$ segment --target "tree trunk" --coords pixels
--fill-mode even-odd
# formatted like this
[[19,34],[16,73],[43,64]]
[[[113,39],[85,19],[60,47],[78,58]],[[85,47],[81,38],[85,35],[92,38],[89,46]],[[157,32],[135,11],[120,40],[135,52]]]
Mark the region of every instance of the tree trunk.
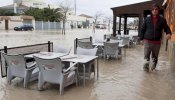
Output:
[[63,20],[63,26],[62,31],[62,35],[65,35],[65,20]]

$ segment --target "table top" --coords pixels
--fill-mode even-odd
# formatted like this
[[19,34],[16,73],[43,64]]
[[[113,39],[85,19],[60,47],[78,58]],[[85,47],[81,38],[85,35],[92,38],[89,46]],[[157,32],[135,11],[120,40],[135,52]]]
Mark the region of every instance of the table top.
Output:
[[84,55],[68,54],[70,55],[68,55],[61,57],[62,61],[75,62],[82,63],[86,63],[92,60],[94,60],[98,58],[98,56]]
[[[115,43],[119,42],[119,47],[123,47],[125,45],[122,44],[122,40],[116,40],[110,39],[110,41],[106,41],[110,43]],[[94,43],[93,44],[93,45],[100,46],[104,46],[104,43],[102,42],[96,42]]]
[[62,59],[62,61],[74,62],[85,63],[86,63],[90,61],[98,58],[98,56],[84,55],[69,54],[60,53],[52,52],[40,52],[38,53],[30,54],[25,56],[25,57],[32,58],[35,56],[40,57],[38,58],[49,59],[58,58],[58,57]]
[[35,56],[45,59],[51,59],[61,57],[66,55],[68,54],[63,53],[49,52],[38,52],[40,53],[28,54],[30,55],[25,55],[25,57],[29,58],[33,58]]

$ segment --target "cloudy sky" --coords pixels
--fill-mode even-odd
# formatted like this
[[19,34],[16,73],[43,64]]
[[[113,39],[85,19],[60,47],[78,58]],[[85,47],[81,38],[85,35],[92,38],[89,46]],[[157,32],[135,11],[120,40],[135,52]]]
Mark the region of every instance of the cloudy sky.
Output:
[[[74,2],[76,1],[77,13],[78,14],[87,14],[92,16],[95,15],[96,12],[101,12],[107,15],[108,16],[112,16],[112,10],[110,8],[124,5],[131,4],[139,2],[150,1],[150,0],[68,0],[69,3],[70,1],[71,6],[74,7]],[[13,0],[0,0],[0,6],[8,5],[13,3]],[[58,1],[61,2],[61,1],[65,1],[67,0],[39,0],[42,1],[47,1],[47,3],[56,4],[58,4]]]

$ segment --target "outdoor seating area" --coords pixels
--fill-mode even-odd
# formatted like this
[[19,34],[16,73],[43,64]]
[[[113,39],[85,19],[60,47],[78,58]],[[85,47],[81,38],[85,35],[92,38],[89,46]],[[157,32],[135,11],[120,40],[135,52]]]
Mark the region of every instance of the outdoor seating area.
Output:
[[[56,35],[46,36],[48,39],[53,41],[37,45],[36,39],[32,45],[17,46],[16,48],[8,45],[3,49],[0,50],[8,55],[14,55],[23,54],[28,67],[33,63],[39,68],[36,62],[35,61],[34,57],[38,57],[45,60],[49,60],[55,58],[61,58],[58,61],[61,59],[63,68],[65,76],[65,85],[60,87],[60,82],[56,82],[54,77],[48,79],[42,79],[42,77],[47,78],[43,75],[51,75],[50,73],[51,71],[55,72],[57,69],[54,68],[54,64],[43,64],[47,66],[45,66],[43,72],[47,74],[45,74],[40,76],[40,85],[38,86],[40,71],[38,68],[38,80],[31,80],[27,82],[27,86],[28,87],[24,88],[24,78],[15,77],[11,80],[11,84],[8,83],[6,75],[7,75],[6,70],[8,69],[6,66],[4,57],[1,54],[1,63],[3,67],[1,74],[6,77],[1,78],[1,84],[0,84],[2,95],[6,95],[2,98],[9,100],[20,100],[21,96],[26,97],[26,100],[32,99],[33,100],[38,99],[47,100],[51,98],[53,99],[70,100],[79,100],[80,98],[84,98],[84,100],[105,100],[111,97],[111,100],[120,99],[128,99],[132,98],[133,100],[137,99],[140,100],[144,98],[148,99],[152,99],[162,98],[171,96],[174,92],[171,87],[174,86],[174,68],[170,66],[167,56],[167,52],[164,51],[164,47],[160,52],[160,57],[157,69],[155,72],[145,73],[142,68],[144,62],[143,55],[143,45],[137,45],[126,47],[121,48],[122,52],[122,58],[118,54],[119,59],[114,57],[112,57],[109,59],[103,57],[103,51],[99,53],[100,49],[104,50],[103,46],[93,46],[93,48],[97,49],[97,56],[88,56],[91,54],[85,53],[88,55],[78,55],[80,47],[74,48],[75,43],[71,42],[77,39],[84,41],[92,41],[92,44],[95,43],[95,38],[89,39],[85,32],[82,36],[82,29],[78,32],[72,33],[72,29],[65,37],[72,37],[72,34],[74,34],[74,38],[66,38],[61,35],[55,36]],[[103,40],[105,40],[100,31],[99,34],[97,32],[96,42]],[[121,41],[118,39],[111,40],[107,42],[113,42],[114,40]],[[91,51],[84,48],[82,51]],[[37,37],[39,33],[37,34],[32,37]],[[46,33],[42,33],[40,37],[42,36]],[[159,89],[159,91],[154,91],[155,89]],[[42,37],[44,41],[46,37]],[[124,50],[126,50],[126,54],[125,56]],[[62,37],[58,39],[59,36]],[[7,40],[12,40],[11,38]],[[100,44],[103,45],[103,42]],[[61,80],[62,78],[57,79]],[[154,96],[151,94],[155,94]],[[68,73],[65,72],[68,71]],[[174,96],[171,97],[174,98]]]
[[109,37],[100,42],[93,42],[93,38],[91,37],[78,39],[77,37],[74,41],[74,55],[70,52],[72,47],[59,44],[53,44],[52,42],[48,41],[48,43],[38,44],[26,46],[17,47],[9,48],[5,46],[4,49],[1,49],[1,67],[2,73],[1,73],[3,77],[7,77],[7,78],[9,85],[14,77],[18,77],[24,79],[24,88],[27,88],[29,82],[35,81],[38,85],[38,90],[43,90],[45,83],[59,84],[59,88],[60,94],[61,96],[64,92],[64,88],[70,85],[75,83],[78,87],[82,82],[84,87],[86,86],[86,82],[87,80],[91,80],[93,77],[95,80],[95,76],[99,77],[99,68],[98,59],[102,58],[106,59],[111,58],[116,58],[118,59],[122,57],[122,50],[125,46],[126,44],[129,48],[129,37],[127,37],[128,41],[125,41],[125,36],[124,38],[116,39],[109,39],[113,36],[107,36]]
[[[30,82],[38,80],[38,90],[43,90],[45,83],[59,84],[60,95],[62,95],[64,91],[64,88],[72,84],[76,83],[76,86],[80,85],[81,81],[82,78],[83,82],[83,86],[85,87],[85,85],[86,79],[90,80],[91,78],[91,74],[94,73],[94,79],[96,74],[98,80],[99,69],[98,66],[98,56],[96,56],[97,48],[89,49],[78,47],[75,54],[71,54],[70,52],[72,47],[67,47],[62,45],[58,45],[54,46],[52,42],[49,41],[48,43],[31,45],[29,46],[23,46],[19,47],[7,48],[5,45],[4,49],[1,49],[1,66],[2,74],[1,72],[2,77],[7,77],[7,80],[9,84],[10,84],[12,80],[16,77],[22,78],[24,81],[23,87],[27,89],[28,83],[29,82]],[[45,45],[46,44],[45,48],[41,45]],[[35,48],[38,46],[38,49]]]
[[122,56],[122,52],[124,49],[124,54],[126,57],[126,50],[127,48],[125,47],[128,47],[128,49],[131,47],[133,47],[138,44],[138,36],[128,35],[130,34],[126,35],[120,35],[114,36],[111,34],[106,34],[105,33],[104,38],[94,38],[93,42],[92,43],[93,46],[98,48],[97,56],[98,55],[99,56],[101,56],[105,58],[107,57],[108,58],[112,56],[114,56],[111,58],[121,58]]

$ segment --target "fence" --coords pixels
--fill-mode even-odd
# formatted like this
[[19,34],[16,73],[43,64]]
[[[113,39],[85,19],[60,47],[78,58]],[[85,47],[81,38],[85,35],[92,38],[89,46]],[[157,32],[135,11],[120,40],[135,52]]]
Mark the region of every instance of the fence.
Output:
[[[37,44],[24,46],[16,47],[9,48],[6,46],[4,46],[4,49],[0,49],[0,52],[1,52],[2,52],[9,54],[21,54],[25,55],[38,52],[42,51],[46,51],[50,52],[53,51],[53,42],[48,41],[48,43]],[[1,54],[1,53],[0,54],[0,61],[1,65],[0,63],[1,67],[1,75],[2,77],[6,77],[7,75],[7,67],[4,59]]]
[[49,22],[39,21],[35,21],[35,30],[51,30],[49,29],[54,30],[60,30],[62,25],[62,23],[60,22],[51,22],[47,21]]

